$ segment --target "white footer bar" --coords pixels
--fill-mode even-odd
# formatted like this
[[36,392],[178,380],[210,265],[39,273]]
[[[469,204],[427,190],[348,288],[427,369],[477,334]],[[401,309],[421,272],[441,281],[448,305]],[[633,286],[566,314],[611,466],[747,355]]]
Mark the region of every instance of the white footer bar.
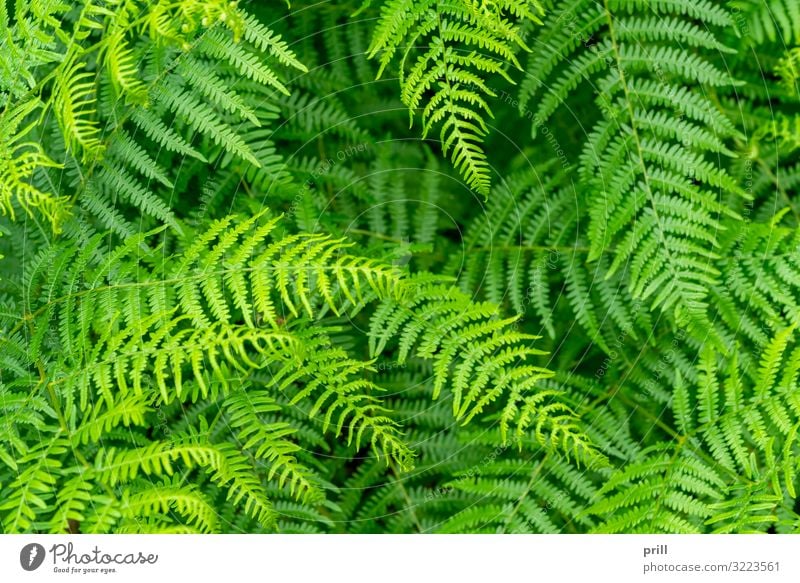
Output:
[[197,536],[133,535],[0,535],[0,581],[104,581],[113,582],[254,581],[342,583],[426,582],[547,581],[711,581],[800,582],[800,537],[795,535],[661,536],[639,535],[545,535],[541,536],[479,535],[356,536],[338,535],[201,535]]

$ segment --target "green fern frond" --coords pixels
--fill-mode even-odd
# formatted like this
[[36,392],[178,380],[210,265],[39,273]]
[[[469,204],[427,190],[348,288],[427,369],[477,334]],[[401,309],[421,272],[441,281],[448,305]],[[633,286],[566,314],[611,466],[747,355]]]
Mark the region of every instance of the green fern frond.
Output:
[[[521,93],[520,111],[527,116],[530,101],[539,99],[532,115],[534,135],[588,78],[599,86],[596,104],[602,116],[584,143],[580,171],[589,206],[589,261],[595,260],[608,251],[614,254],[607,276],[625,268],[633,297],[650,301],[653,307],[673,311],[677,320],[686,322],[697,335],[707,329],[708,287],[720,281],[714,262],[723,218],[732,212],[719,202],[720,190],[746,195],[710,155],[732,154],[721,140],[737,135],[709,101],[678,86],[674,80],[718,86],[734,84],[731,78],[698,52],[672,46],[694,46],[727,51],[710,31],[731,24],[729,15],[709,3],[651,3],[646,7],[624,1],[601,4],[578,2],[555,12],[546,20],[542,43],[533,52]],[[667,17],[674,26],[655,26],[643,10],[656,13],[660,22]],[[716,120],[714,134],[703,129],[708,120]],[[580,39],[597,38],[597,42],[587,47]],[[568,31],[561,25],[565,19],[571,23]],[[703,21],[704,28],[688,19]]]
[[286,422],[265,423],[264,419],[267,415],[283,410],[269,394],[255,394],[251,391],[232,392],[224,402],[230,426],[238,431],[237,437],[242,447],[253,451],[256,458],[265,460],[269,465],[268,480],[276,478],[279,486],[288,485],[291,496],[302,501],[314,501],[324,497],[319,484],[319,479],[310,468],[305,467],[295,456],[301,448],[291,439],[297,430]]
[[[216,483],[222,486],[229,486],[231,499],[236,504],[241,503],[246,512],[263,524],[271,524],[275,519],[275,515],[261,483],[254,476],[248,461],[238,452],[227,446],[215,446],[191,440],[177,438],[169,442],[154,442],[145,448],[120,451],[110,448],[100,452],[95,463],[97,479],[112,486],[132,480],[141,473],[145,475],[157,474],[170,476],[174,474],[174,464],[179,461],[188,468],[197,467],[205,469]],[[153,502],[152,494],[148,499]],[[163,489],[157,489],[163,495]]]
[[4,110],[0,114],[0,211],[15,218],[15,205],[20,206],[32,219],[38,212],[48,221],[55,232],[60,231],[60,226],[70,214],[70,205],[66,198],[44,192],[35,186],[34,177],[35,173],[46,168],[60,167],[57,163],[48,157],[40,145],[28,137],[34,127],[27,118],[42,106],[38,101],[34,100]]
[[720,383],[718,367],[719,355],[711,348],[703,349],[698,367],[698,387],[693,395],[687,383],[678,381],[672,407],[678,429],[671,444],[664,443],[642,452],[636,461],[613,473],[600,492],[590,512],[607,517],[597,528],[597,532],[701,532],[706,524],[717,532],[751,532],[771,525],[781,529],[792,521],[777,516],[776,509],[782,508],[782,516],[793,516],[798,449],[795,436],[800,418],[800,403],[796,391],[800,352],[794,344],[794,327],[778,332],[764,348],[758,370],[742,369],[735,356],[729,359],[725,380]]
[[736,9],[744,21],[738,25],[742,33],[760,45],[768,42],[779,43],[783,46],[800,42],[800,9],[790,0],[771,0],[764,2],[759,2],[752,0],[734,0],[730,3],[731,9]]
[[438,398],[445,386],[449,387],[454,418],[466,424],[497,400],[504,402],[499,420],[499,428],[504,439],[510,425],[515,425],[518,438],[531,426],[540,444],[573,454],[583,462],[593,460],[597,454],[572,423],[573,418],[569,408],[560,403],[558,393],[534,391],[538,382],[552,375],[547,369],[531,364],[529,360],[544,353],[528,345],[536,336],[515,331],[512,327],[517,318],[497,319],[497,306],[490,303],[472,303],[466,294],[429,276],[423,275],[411,280],[412,290],[402,296],[400,301],[384,302],[372,319],[370,330],[370,350],[373,355],[383,352],[389,344],[396,345],[398,363],[402,364],[411,356],[429,360],[433,363],[433,399]]
[[[518,440],[527,438],[529,427],[535,443],[587,463],[599,457],[586,439],[558,391],[537,391],[536,384],[551,372],[532,363],[516,364],[543,353],[527,345],[533,336],[507,329],[515,319],[494,318],[496,305],[471,303],[467,295],[436,279],[403,277],[396,267],[347,253],[348,243],[319,234],[279,235],[278,220],[261,213],[246,219],[230,216],[208,225],[201,235],[189,231],[178,255],[169,258],[148,244],[165,229],[137,235],[112,252],[102,253],[103,235],[91,237],[81,245],[56,245],[37,256],[27,287],[39,290],[31,298],[31,317],[12,326],[25,326],[32,336],[26,352],[38,360],[40,347],[58,348],[59,357],[39,364],[40,386],[54,400],[61,438],[92,460],[93,481],[115,488],[135,483],[140,476],[175,476],[175,464],[180,461],[189,469],[203,468],[211,482],[230,491],[230,500],[265,528],[275,527],[277,518],[253,463],[263,468],[265,478],[300,503],[312,506],[325,500],[324,479],[310,466],[293,440],[299,436],[292,424],[265,420],[275,412],[298,406],[307,420],[319,424],[320,433],[341,438],[343,446],[356,451],[366,446],[402,472],[409,469],[415,456],[398,420],[382,398],[383,387],[369,380],[375,364],[356,360],[332,341],[338,328],[324,323],[328,313],[357,316],[369,302],[381,302],[372,321],[373,357],[386,352],[388,337],[375,334],[384,317],[393,320],[387,331],[402,327],[398,359],[402,365],[411,355],[434,362],[434,399],[452,379],[453,415],[465,424],[486,410],[498,410],[501,434],[517,419]],[[172,438],[145,444],[118,442],[114,432],[125,427],[137,433],[156,412],[188,402],[201,406]],[[215,528],[198,514],[198,502],[158,489],[162,493],[123,508],[138,508],[143,519],[161,523],[160,512],[170,503],[201,531]],[[27,505],[57,489],[58,477],[45,482],[36,477],[41,493],[28,494],[21,483],[12,483],[14,507],[21,516],[10,518],[8,530],[26,530],[36,514]],[[220,401],[227,430],[235,429],[236,443],[219,439],[219,426],[207,424],[201,404]],[[80,516],[93,525],[80,504],[86,485],[75,485],[75,502],[66,499],[54,525]],[[122,532],[134,528],[124,510],[98,520]],[[421,316],[408,320],[411,306],[418,306]],[[308,327],[313,318],[320,322],[317,329]],[[111,445],[96,449],[106,439]]]
[[380,21],[374,33],[369,50],[370,59],[380,55],[379,77],[399,53],[402,102],[409,108],[411,119],[421,109],[424,139],[434,127],[440,127],[440,140],[443,152],[460,172],[470,188],[488,197],[490,182],[490,166],[481,144],[489,129],[483,117],[493,115],[487,99],[497,95],[487,84],[484,77],[498,75],[513,83],[506,70],[506,65],[520,66],[516,56],[517,49],[527,49],[513,19],[529,19],[536,22],[543,11],[537,1],[515,2],[494,2],[489,5],[470,1],[455,2],[392,0],[382,7]]

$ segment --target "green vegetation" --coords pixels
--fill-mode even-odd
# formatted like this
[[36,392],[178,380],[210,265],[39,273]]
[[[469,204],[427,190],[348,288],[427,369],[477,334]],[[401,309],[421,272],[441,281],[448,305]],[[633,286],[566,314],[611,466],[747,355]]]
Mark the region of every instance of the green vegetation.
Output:
[[800,11],[791,0],[412,0],[268,3],[209,0],[4,0],[0,13],[0,532],[247,532],[483,532],[502,533],[649,532],[795,532],[800,530],[800,202]]

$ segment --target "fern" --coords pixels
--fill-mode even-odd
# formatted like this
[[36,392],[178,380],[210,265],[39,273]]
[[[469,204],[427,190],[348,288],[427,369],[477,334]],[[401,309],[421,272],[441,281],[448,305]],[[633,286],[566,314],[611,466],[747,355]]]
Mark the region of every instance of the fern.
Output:
[[36,100],[3,110],[0,116],[0,182],[0,210],[15,219],[15,206],[19,206],[32,218],[36,216],[34,211],[40,213],[51,225],[56,233],[69,213],[69,204],[65,198],[44,192],[36,187],[33,178],[36,173],[52,167],[58,167],[57,163],[48,157],[39,144],[34,141],[25,141],[26,135],[32,131],[32,126],[20,128],[27,116],[40,107]]
[[[356,314],[377,297],[386,302],[375,316],[396,305],[400,310],[423,294],[428,305],[443,313],[458,307],[483,320],[497,308],[490,305],[475,305],[447,288],[401,278],[395,268],[345,253],[346,243],[321,235],[293,235],[273,240],[278,221],[257,215],[243,221],[231,216],[211,224],[204,234],[182,244],[182,254],[167,261],[147,241],[158,233],[140,234],[105,257],[99,252],[102,237],[93,237],[84,247],[50,248],[39,257],[27,287],[40,288],[39,274],[51,275],[40,298],[32,300],[30,318],[11,327],[8,337],[15,338],[23,325],[31,333],[26,355],[43,370],[42,388],[50,395],[59,423],[53,447],[65,440],[77,448],[85,445],[97,485],[131,484],[130,496],[138,496],[137,476],[174,475],[176,462],[205,471],[212,483],[228,489],[231,500],[264,527],[276,524],[276,515],[251,462],[228,441],[216,442],[210,426],[199,435],[182,429],[175,437],[138,447],[94,449],[117,427],[144,427],[153,408],[180,402],[221,401],[225,420],[241,448],[268,467],[265,477],[298,501],[309,503],[325,498],[317,472],[297,461],[298,446],[291,438],[297,432],[290,423],[261,423],[261,416],[307,402],[307,417],[320,420],[322,433],[333,433],[358,450],[366,442],[401,468],[408,468],[414,455],[390,412],[377,396],[381,387],[358,376],[373,368],[334,345],[324,325],[318,332],[301,326],[330,312]],[[581,458],[596,454],[572,421],[566,406],[541,401],[554,393],[535,394],[534,384],[548,372],[534,366],[504,370],[510,359],[538,353],[520,344],[527,336],[512,332],[498,333],[509,321],[498,320],[475,327],[452,322],[474,338],[490,334],[483,349],[476,343],[461,365],[437,357],[439,389],[450,367],[461,368],[454,392],[468,395],[453,412],[458,419],[468,421],[507,390],[503,424],[516,417],[517,401],[525,400],[519,431],[534,423],[539,442]],[[54,472],[50,464],[20,472],[27,481],[13,484],[4,527],[9,530],[27,529],[34,517],[29,503],[42,504],[37,488],[46,491],[56,478],[41,479],[42,471]],[[424,344],[419,355],[432,357],[438,323],[418,321],[414,332]],[[490,376],[472,383],[463,377],[465,366],[483,367]],[[257,387],[244,391],[241,382],[252,372],[268,372]],[[170,507],[163,498],[155,506],[133,505],[144,513]],[[58,349],[59,357],[40,361],[43,348]],[[74,503],[64,502],[61,517],[70,517]],[[494,347],[510,346],[495,359],[489,351]],[[289,398],[282,407],[270,392]],[[384,351],[385,340],[372,350],[376,355]],[[65,475],[84,470],[68,468]]]
[[527,48],[512,19],[529,19],[537,23],[543,8],[536,2],[494,2],[488,5],[470,1],[444,2],[412,2],[405,0],[393,0],[384,6],[369,49],[370,58],[380,54],[379,77],[396,55],[400,54],[400,71],[401,97],[413,117],[421,109],[424,139],[435,126],[440,125],[440,141],[444,155],[449,154],[454,165],[464,177],[467,185],[480,194],[488,195],[491,168],[480,143],[490,130],[483,117],[493,115],[486,98],[497,96],[484,80],[484,76],[499,75],[509,82],[514,82],[506,71],[506,64],[520,67],[515,52]]
[[610,476],[590,512],[607,517],[597,530],[603,532],[698,532],[706,525],[715,532],[740,532],[757,531],[770,526],[782,531],[791,528],[796,487],[798,402],[795,387],[800,354],[792,344],[794,329],[789,327],[779,332],[765,347],[757,370],[744,375],[735,357],[729,360],[728,370],[722,382],[717,367],[718,355],[711,349],[703,350],[698,368],[699,385],[692,391],[684,381],[676,386],[672,408],[675,425],[673,443],[654,446],[643,451],[638,459]]
[[776,42],[786,45],[796,43],[800,40],[800,12],[795,4],[787,0],[774,0],[762,3],[749,0],[734,0],[731,4],[732,8],[740,12],[746,18],[740,28],[757,43]]
[[[533,114],[534,134],[585,79],[594,79],[600,88],[595,102],[602,115],[584,143],[579,172],[589,195],[589,261],[597,260],[607,249],[613,250],[609,276],[626,267],[632,296],[649,300],[654,307],[674,311],[677,319],[686,320],[697,335],[706,327],[707,287],[719,281],[714,262],[722,218],[731,211],[719,203],[720,191],[744,193],[715,160],[732,153],[721,140],[736,135],[730,123],[700,94],[675,83],[721,86],[734,82],[710,61],[681,46],[695,46],[720,51],[728,51],[709,30],[732,24],[727,12],[708,3],[655,3],[645,10],[673,22],[670,27],[648,18],[636,3],[606,2],[601,6],[579,1],[553,13],[542,34],[542,49],[533,52],[519,102],[524,115],[533,98],[540,98]],[[599,41],[587,49],[582,40],[595,36]],[[703,23],[703,29],[689,18]]]
[[[50,95],[41,105],[40,120],[52,109],[63,140],[63,152],[53,153],[57,160],[76,156],[90,167],[71,185],[79,196],[85,193],[90,201],[85,207],[95,213],[103,224],[128,237],[135,230],[112,209],[123,200],[160,224],[177,225],[164,196],[153,187],[158,183],[170,189],[173,181],[164,168],[171,163],[148,148],[152,141],[175,153],[207,159],[190,144],[198,134],[223,150],[259,167],[263,164],[233,124],[245,122],[259,128],[267,118],[260,119],[255,111],[244,105],[242,94],[229,82],[231,75],[243,75],[274,92],[289,93],[273,68],[257,59],[262,54],[279,64],[305,70],[279,36],[228,3],[210,0],[184,3],[159,2],[149,6],[135,0],[114,0],[113,9],[94,2],[83,3],[70,37],[65,42],[63,59],[34,89],[41,94],[48,83],[53,87]],[[23,180],[37,167],[56,166],[30,144],[18,144],[16,148],[26,147],[27,157],[23,167],[21,152],[14,156],[18,166],[7,171],[15,174],[11,186]],[[40,207],[53,224],[63,219],[46,194],[29,188],[23,203],[24,208]],[[24,118],[32,113],[35,100],[8,112],[10,137]],[[145,43],[133,43],[134,35],[146,32]],[[177,126],[164,124],[164,118],[183,121]],[[89,69],[90,59],[97,60],[98,70]],[[24,37],[20,44],[35,43],[36,39]],[[140,141],[143,134],[149,141]]]
[[[80,0],[71,3],[20,0],[0,3],[0,492],[0,531],[10,533],[682,533],[797,532],[800,244],[798,105],[798,11],[791,1],[632,0],[519,2],[483,0],[238,3],[225,0]],[[421,137],[408,134],[408,119],[422,121]]]

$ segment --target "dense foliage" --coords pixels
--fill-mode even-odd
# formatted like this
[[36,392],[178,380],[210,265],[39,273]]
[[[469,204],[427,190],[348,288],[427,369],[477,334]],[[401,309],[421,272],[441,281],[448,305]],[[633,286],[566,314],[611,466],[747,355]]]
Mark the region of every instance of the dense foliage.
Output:
[[224,0],[4,0],[0,5],[0,523],[2,532],[790,532],[800,530],[800,332],[800,10],[794,0],[362,0],[327,2],[232,2]]

